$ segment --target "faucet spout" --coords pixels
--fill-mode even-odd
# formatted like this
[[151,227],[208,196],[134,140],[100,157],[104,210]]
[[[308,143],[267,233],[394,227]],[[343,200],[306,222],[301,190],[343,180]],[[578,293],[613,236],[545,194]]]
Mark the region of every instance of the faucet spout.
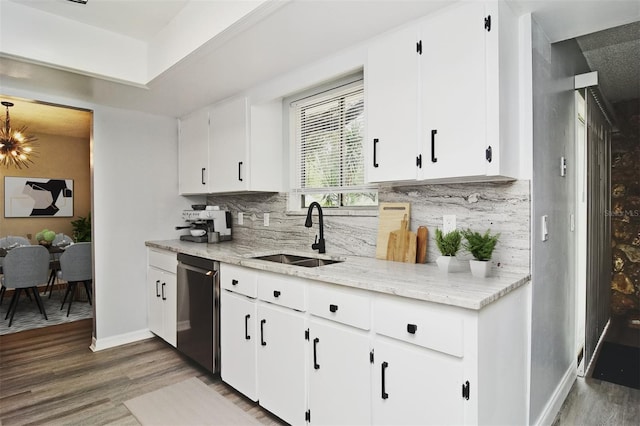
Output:
[[309,206],[305,222],[305,227],[312,228],[312,214],[314,207],[318,209],[319,225],[319,235],[320,236],[316,235],[315,241],[312,245],[312,249],[317,250],[321,253],[325,253],[326,251],[325,247],[323,217],[323,213],[320,204],[316,202],[312,202]]

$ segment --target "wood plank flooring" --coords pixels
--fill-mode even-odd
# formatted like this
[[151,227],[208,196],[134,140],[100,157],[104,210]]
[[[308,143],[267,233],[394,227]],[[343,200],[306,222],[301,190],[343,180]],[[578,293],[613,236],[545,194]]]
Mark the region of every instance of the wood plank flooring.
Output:
[[217,378],[192,363],[160,339],[155,338],[93,353],[90,349],[92,320],[85,320],[72,323],[0,336],[0,425],[63,424],[119,425],[135,425],[140,424],[122,403],[128,399],[195,376],[266,425],[282,425],[282,421],[243,396]]

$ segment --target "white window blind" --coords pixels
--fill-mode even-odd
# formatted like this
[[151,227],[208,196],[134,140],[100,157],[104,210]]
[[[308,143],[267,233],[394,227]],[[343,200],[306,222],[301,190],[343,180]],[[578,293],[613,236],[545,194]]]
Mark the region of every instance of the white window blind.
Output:
[[[297,148],[296,157],[297,170],[293,184],[294,192],[300,195],[310,194],[325,195],[321,204],[335,207],[347,205],[376,205],[377,198],[372,186],[364,184],[364,159],[363,140],[365,128],[363,81],[359,81],[354,83],[315,95],[292,103],[293,139]],[[351,193],[349,203],[342,200],[343,194]]]

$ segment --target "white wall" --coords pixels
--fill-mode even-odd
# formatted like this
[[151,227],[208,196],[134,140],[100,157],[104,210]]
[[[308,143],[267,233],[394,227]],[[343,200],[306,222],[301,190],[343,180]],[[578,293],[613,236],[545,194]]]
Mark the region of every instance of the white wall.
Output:
[[[560,177],[560,157],[566,156],[569,168],[575,165],[574,156],[575,134],[574,87],[573,76],[588,71],[587,65],[575,41],[552,45],[540,26],[534,20],[532,24],[533,106],[533,163],[531,236],[532,264],[531,382],[530,387],[530,423],[550,424],[565,398],[576,376],[575,329],[574,236],[570,229],[570,214],[574,212],[575,189],[573,180],[569,177]],[[544,214],[548,216],[549,237],[547,241],[541,241],[541,218]]]

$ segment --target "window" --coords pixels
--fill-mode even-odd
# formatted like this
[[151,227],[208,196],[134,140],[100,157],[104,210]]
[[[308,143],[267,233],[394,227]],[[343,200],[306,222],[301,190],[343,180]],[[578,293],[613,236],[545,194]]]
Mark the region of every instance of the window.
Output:
[[291,103],[292,142],[295,148],[294,162],[295,168],[292,185],[293,197],[300,200],[299,208],[308,207],[311,202],[317,201],[324,207],[364,207],[377,205],[377,191],[374,186],[364,184],[364,162],[363,141],[365,130],[365,117],[363,84],[361,80],[300,99]]

